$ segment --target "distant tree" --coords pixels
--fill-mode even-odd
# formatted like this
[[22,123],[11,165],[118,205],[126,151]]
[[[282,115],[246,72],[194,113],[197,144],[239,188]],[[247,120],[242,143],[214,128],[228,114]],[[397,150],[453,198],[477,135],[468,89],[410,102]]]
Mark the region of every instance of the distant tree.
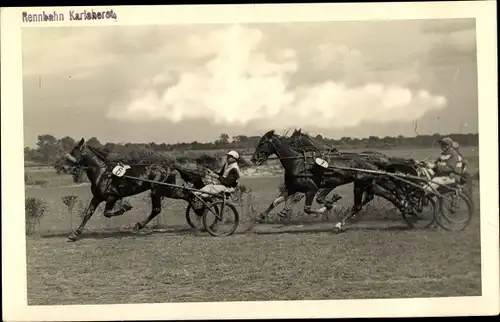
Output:
[[239,143],[246,143],[248,141],[248,137],[244,135],[236,135],[238,136],[233,136],[233,141]]
[[71,150],[75,145],[75,140],[72,138],[68,136],[66,136],[58,140],[59,146],[62,151],[66,151],[67,152]]
[[38,136],[37,148],[41,161],[48,161],[55,160],[57,156],[58,150],[58,140],[52,135],[48,134],[44,134]]
[[102,146],[102,145],[99,140],[95,137],[91,137],[91,138],[87,140],[87,144],[91,146]]
[[220,135],[219,138],[216,143],[218,144],[222,144],[224,145],[229,143],[229,139],[230,139],[229,135],[225,133],[224,133]]

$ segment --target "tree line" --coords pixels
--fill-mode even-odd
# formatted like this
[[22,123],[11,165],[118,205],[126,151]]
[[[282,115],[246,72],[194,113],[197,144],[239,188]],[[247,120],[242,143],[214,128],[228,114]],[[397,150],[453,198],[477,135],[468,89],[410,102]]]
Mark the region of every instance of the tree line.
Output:
[[[251,153],[258,143],[261,137],[259,136],[252,136],[238,135],[231,138],[228,134],[221,134],[219,138],[212,142],[183,142],[171,144],[163,143],[101,143],[98,138],[94,137],[87,140],[88,145],[102,148],[110,153],[118,155],[128,155],[138,150],[146,150],[164,153],[184,154],[186,151],[207,150],[220,150],[235,149],[241,151],[242,154]],[[360,138],[342,137],[339,139],[328,138],[318,134],[315,138],[322,141],[331,146],[340,149],[355,149],[359,148],[366,149],[413,148],[417,148],[432,147],[435,141],[444,136],[439,134],[427,135],[420,135],[413,137],[407,137],[400,135],[396,137],[385,136],[385,137],[370,136],[367,138]],[[25,161],[44,163],[54,162],[62,153],[66,153],[70,151],[76,143],[75,139],[68,136],[62,138],[58,138],[49,134],[38,135],[37,147],[33,149],[28,147],[24,147],[24,155]],[[478,146],[478,133],[469,133],[467,134],[448,134],[451,138],[462,146]]]

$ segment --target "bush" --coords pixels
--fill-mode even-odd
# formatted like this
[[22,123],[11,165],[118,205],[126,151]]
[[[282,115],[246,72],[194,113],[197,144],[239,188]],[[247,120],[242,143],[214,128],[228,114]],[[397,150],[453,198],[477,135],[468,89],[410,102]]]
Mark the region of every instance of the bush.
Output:
[[63,196],[62,199],[63,204],[65,204],[68,208],[68,212],[71,214],[73,211],[74,207],[76,204],[79,198],[80,197],[73,195],[69,195],[71,196]]
[[40,222],[40,221],[45,214],[48,208],[47,204],[43,199],[39,198],[25,198],[25,213],[26,235],[31,237],[35,233],[36,229]]

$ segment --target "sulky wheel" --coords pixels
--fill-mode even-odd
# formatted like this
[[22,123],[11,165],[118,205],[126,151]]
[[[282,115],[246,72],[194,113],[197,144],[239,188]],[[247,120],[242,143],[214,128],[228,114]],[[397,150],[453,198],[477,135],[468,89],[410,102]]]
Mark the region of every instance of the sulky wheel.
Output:
[[203,208],[197,210],[193,209],[193,206],[189,203],[186,209],[185,214],[186,220],[189,226],[194,229],[197,230],[203,230],[202,217],[204,210]]
[[435,218],[438,214],[439,206],[435,198],[423,197],[418,201],[420,204],[417,210],[413,216],[409,214],[403,214],[403,219],[406,223],[410,229],[424,229],[433,228],[435,225]]
[[[202,220],[204,227],[208,231],[210,235],[217,237],[224,237],[232,235],[236,230],[239,224],[239,214],[236,208],[233,204],[221,200],[210,203],[210,207],[205,209]],[[219,216],[214,216],[213,210]]]
[[472,219],[474,211],[473,204],[469,197],[465,193],[461,192],[457,193],[452,191],[444,194],[445,198],[440,198],[439,205],[439,212],[436,217],[437,224],[442,228],[448,231],[462,231],[467,227]]
[[[192,205],[193,204],[189,203],[186,209],[185,215],[186,219],[187,222],[190,227],[196,230],[203,231],[205,231],[205,229],[202,218],[205,211],[205,207],[195,210]],[[215,211],[219,212],[219,210],[216,205]]]

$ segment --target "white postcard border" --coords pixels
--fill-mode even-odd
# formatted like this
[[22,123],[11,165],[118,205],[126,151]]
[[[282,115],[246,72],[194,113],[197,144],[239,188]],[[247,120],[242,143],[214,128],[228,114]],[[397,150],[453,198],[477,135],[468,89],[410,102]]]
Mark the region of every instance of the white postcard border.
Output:
[[[2,253],[3,317],[5,321],[123,320],[252,318],[390,317],[499,314],[499,268],[498,155],[497,128],[498,110],[496,40],[496,1],[464,2],[321,4],[179,6],[137,6],[21,8],[2,8],[1,23],[1,69],[2,81],[1,96],[2,174]],[[476,18],[480,144],[480,161],[482,273],[482,296],[474,297],[368,300],[294,301],[149,304],[36,306],[27,306],[26,255],[26,242],[24,230],[24,203],[22,59],[21,36],[22,28],[42,27],[92,26],[195,23],[275,22],[296,21],[351,21],[397,19],[429,19],[434,18]],[[73,9],[79,11],[85,9],[114,10],[118,19],[101,20],[29,23],[22,23],[22,11],[38,13],[44,10],[50,12],[56,11],[66,13]]]

